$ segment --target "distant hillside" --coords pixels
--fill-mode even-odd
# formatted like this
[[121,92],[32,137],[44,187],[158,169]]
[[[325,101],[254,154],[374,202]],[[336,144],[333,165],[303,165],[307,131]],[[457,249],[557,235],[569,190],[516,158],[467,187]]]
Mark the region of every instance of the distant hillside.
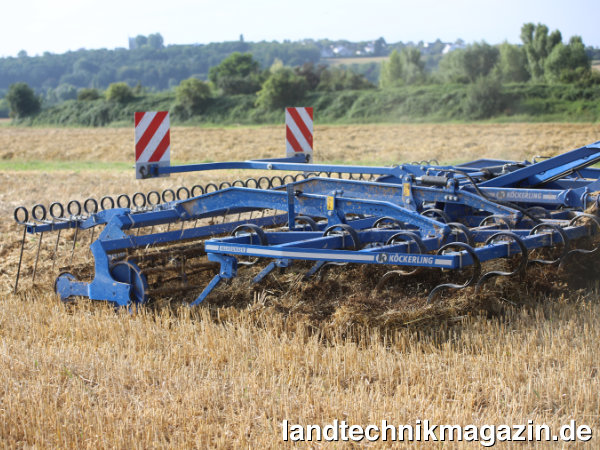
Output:
[[81,50],[58,54],[45,53],[40,56],[27,56],[24,52],[17,57],[0,58],[0,98],[4,95],[10,85],[17,82],[25,82],[38,93],[50,99],[49,92],[58,89],[58,100],[67,100],[75,97],[77,89],[84,88],[104,89],[113,82],[126,82],[131,86],[140,85],[153,91],[161,91],[177,85],[182,80],[193,76],[202,79],[207,79],[209,69],[217,65],[233,52],[250,52],[264,70],[278,60],[288,66],[299,66],[305,63],[320,63],[327,64],[338,60],[364,74],[373,82],[377,82],[379,62],[372,57],[385,57],[394,49],[400,50],[407,45],[421,49],[428,70],[434,68],[444,52],[462,45],[460,40],[453,44],[437,41],[433,43],[387,43],[381,38],[372,41],[356,42],[321,40],[317,41],[309,39],[295,42],[244,42],[243,40],[202,45],[177,45],[163,46],[161,35],[149,35],[160,39],[147,39],[141,35],[143,45],[136,44],[136,38],[130,41],[131,48]]

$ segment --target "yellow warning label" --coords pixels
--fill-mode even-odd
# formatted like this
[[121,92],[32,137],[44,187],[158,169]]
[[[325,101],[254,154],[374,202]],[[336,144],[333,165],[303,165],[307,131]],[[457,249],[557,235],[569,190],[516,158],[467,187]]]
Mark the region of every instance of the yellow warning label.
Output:
[[404,183],[403,186],[403,196],[406,197],[410,196],[411,194],[411,187],[410,183]]
[[334,197],[332,196],[328,196],[327,199],[327,210],[330,211],[334,210]]

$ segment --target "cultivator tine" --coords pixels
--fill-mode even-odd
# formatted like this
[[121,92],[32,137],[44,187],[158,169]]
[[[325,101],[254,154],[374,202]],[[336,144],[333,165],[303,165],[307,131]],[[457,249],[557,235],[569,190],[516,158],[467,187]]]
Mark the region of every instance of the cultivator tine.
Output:
[[496,242],[500,239],[506,241],[507,249],[507,255],[510,255],[510,251],[511,241],[515,242],[518,245],[521,257],[517,266],[514,270],[509,272],[503,271],[490,271],[481,276],[476,285],[475,289],[475,293],[479,292],[480,288],[485,281],[493,277],[500,276],[506,277],[511,276],[518,275],[522,278],[525,274],[528,264],[528,251],[526,246],[522,239],[516,234],[511,232],[501,231],[491,236],[486,240],[485,245],[486,245]]
[[326,261],[317,261],[311,268],[311,269],[306,272],[303,277],[303,280],[307,280],[313,276],[316,273],[325,265]]
[[27,228],[28,227],[24,226],[22,239],[19,259],[15,281],[14,289],[13,293],[16,294],[18,289],[18,284],[19,280],[23,254],[24,250],[25,240],[26,236]]
[[[481,263],[474,249],[470,245],[460,242],[454,242],[442,246],[437,252],[438,256],[442,254],[447,250],[455,249],[461,251],[460,255],[462,256],[462,251],[466,251],[471,257],[473,261],[473,273],[463,284],[447,283],[441,284],[432,289],[427,299],[427,303],[431,303],[440,290],[448,288],[451,289],[463,289],[473,284],[479,277],[481,270]],[[459,267],[462,268],[462,261]]]
[[72,247],[70,261],[70,266],[74,265],[73,264],[74,253],[77,241],[79,228],[78,225],[75,229]]
[[[55,265],[57,257],[58,252],[58,248],[61,232],[63,230],[58,230],[57,237],[56,241],[52,258],[52,272],[54,272]],[[91,249],[90,247],[90,251],[91,253]]]
[[[95,228],[96,227],[92,227],[90,233],[90,242],[88,248],[88,255],[92,254],[91,253],[91,246],[94,240]],[[139,228],[138,230],[138,237],[139,235]]]
[[38,262],[39,258],[42,241],[44,234],[45,233],[41,232],[39,237],[37,249],[36,253],[36,257],[34,265],[34,267],[32,275],[32,284],[34,284],[37,271]]
[[[569,222],[569,226],[576,226],[580,222],[584,222],[584,224],[589,231],[589,236],[594,236],[594,234],[600,234],[600,220],[595,216],[591,214],[585,213],[581,213],[576,216]],[[586,249],[575,249],[568,251],[566,255],[565,254],[561,260],[560,265],[561,265],[567,260],[569,256],[577,254],[587,255],[590,256],[598,254],[600,251],[600,241],[594,248],[590,250]],[[593,224],[593,227],[587,227],[588,224]],[[592,230],[595,229],[596,233]]]
[[531,230],[529,234],[534,235],[542,233],[549,236],[550,243],[550,247],[555,247],[554,238],[554,232],[558,233],[561,239],[562,251],[560,255],[556,258],[551,260],[543,259],[535,259],[528,261],[531,263],[535,263],[545,265],[559,265],[569,252],[570,240],[564,229],[556,225],[548,223],[540,223]]

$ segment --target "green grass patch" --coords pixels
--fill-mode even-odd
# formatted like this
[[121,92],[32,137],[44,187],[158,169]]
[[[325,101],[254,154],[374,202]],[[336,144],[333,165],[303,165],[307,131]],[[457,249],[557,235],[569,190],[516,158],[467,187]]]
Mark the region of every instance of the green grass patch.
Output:
[[86,161],[59,161],[23,160],[0,160],[0,170],[11,171],[40,171],[44,172],[59,171],[73,171],[77,172],[84,171],[120,171],[131,170],[133,173],[133,163],[121,162],[108,162]]

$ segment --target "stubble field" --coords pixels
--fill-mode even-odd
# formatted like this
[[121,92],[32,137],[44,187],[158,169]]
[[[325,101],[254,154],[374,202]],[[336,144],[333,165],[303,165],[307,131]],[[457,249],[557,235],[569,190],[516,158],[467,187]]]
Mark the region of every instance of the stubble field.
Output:
[[[21,236],[11,217],[15,206],[160,189],[239,178],[240,172],[185,174],[166,179],[137,181],[128,166],[133,158],[133,131],[128,129],[34,129],[0,126],[0,443],[7,447],[115,448],[184,447],[281,447],[281,422],[327,424],[336,419],[363,425],[387,420],[396,425],[427,419],[440,424],[546,423],[554,428],[573,419],[597,430],[600,423],[600,385],[596,350],[600,340],[598,283],[589,291],[569,279],[577,272],[531,271],[524,283],[508,282],[494,286],[483,298],[467,293],[442,304],[426,305],[420,295],[424,287],[398,283],[380,295],[371,289],[378,273],[361,268],[329,272],[322,280],[299,284],[292,274],[282,274],[252,288],[243,277],[195,310],[162,303],[132,314],[82,300],[64,305],[51,293],[55,273],[41,261],[35,287],[30,281],[37,240],[27,239],[19,294],[12,293]],[[600,140],[599,124],[562,124],[444,125],[393,125],[317,126],[315,132],[316,161],[386,164],[435,159],[441,162],[458,162],[482,157],[528,159],[536,155],[551,155]],[[284,149],[282,127],[216,129],[173,128],[172,159],[183,162],[239,160],[280,156]],[[83,235],[75,262],[87,261]],[[60,248],[63,261],[69,258],[69,241],[65,239]],[[52,238],[46,238],[42,259],[50,257]]]

